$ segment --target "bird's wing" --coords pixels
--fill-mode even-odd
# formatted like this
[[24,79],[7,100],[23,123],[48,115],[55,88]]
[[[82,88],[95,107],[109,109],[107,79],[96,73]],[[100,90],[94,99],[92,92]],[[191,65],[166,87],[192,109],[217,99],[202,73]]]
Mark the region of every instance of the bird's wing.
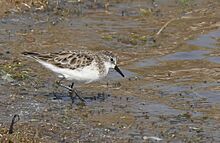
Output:
[[82,68],[90,65],[94,59],[94,55],[92,53],[85,51],[60,51],[62,52],[52,53],[42,54],[29,52],[25,52],[22,54],[30,56],[36,59],[41,59],[39,60],[45,61],[57,66],[57,67],[64,68],[68,68],[73,69]]

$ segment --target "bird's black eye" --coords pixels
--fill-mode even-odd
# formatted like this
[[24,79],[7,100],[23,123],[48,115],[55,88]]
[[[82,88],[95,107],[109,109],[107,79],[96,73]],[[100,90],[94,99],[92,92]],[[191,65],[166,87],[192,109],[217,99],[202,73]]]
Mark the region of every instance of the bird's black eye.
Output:
[[109,59],[111,60],[111,62],[115,61],[112,59],[114,58]]

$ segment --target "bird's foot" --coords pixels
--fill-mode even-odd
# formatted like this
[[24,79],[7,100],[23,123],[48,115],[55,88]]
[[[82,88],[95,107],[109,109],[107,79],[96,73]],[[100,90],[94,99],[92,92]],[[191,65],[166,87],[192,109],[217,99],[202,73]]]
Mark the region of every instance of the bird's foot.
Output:
[[[84,103],[87,103],[85,99],[80,96],[75,89],[71,88],[69,91],[69,95],[71,98],[73,104],[76,96],[77,97]],[[75,94],[75,96],[72,95]]]
[[[61,82],[61,80],[57,81],[56,82],[57,85],[66,89],[69,91],[69,95],[72,101],[73,104],[74,102],[76,97],[78,97],[82,102],[86,103],[86,100],[80,96],[79,96],[77,92],[74,88],[74,83],[73,83],[69,86],[63,85]],[[75,96],[72,95],[75,94]]]

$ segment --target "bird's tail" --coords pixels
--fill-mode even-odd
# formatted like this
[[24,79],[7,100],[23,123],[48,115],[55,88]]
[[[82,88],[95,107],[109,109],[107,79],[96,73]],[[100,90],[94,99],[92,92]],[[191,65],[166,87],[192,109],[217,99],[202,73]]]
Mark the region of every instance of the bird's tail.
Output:
[[31,52],[22,52],[21,54],[25,55],[26,56],[39,56],[39,53]]
[[37,58],[41,55],[39,53],[31,52],[22,52],[21,54],[26,56],[30,58],[39,59]]

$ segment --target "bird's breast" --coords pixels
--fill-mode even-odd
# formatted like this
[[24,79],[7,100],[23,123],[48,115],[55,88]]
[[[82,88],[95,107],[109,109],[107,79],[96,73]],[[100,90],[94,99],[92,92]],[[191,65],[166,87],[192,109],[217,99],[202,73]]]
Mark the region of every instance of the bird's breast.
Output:
[[87,67],[75,69],[74,70],[68,69],[62,69],[64,70],[63,74],[66,79],[69,80],[75,80],[81,82],[90,82],[98,80],[104,76],[103,74],[100,74],[100,70],[96,67],[91,66],[87,66]]

